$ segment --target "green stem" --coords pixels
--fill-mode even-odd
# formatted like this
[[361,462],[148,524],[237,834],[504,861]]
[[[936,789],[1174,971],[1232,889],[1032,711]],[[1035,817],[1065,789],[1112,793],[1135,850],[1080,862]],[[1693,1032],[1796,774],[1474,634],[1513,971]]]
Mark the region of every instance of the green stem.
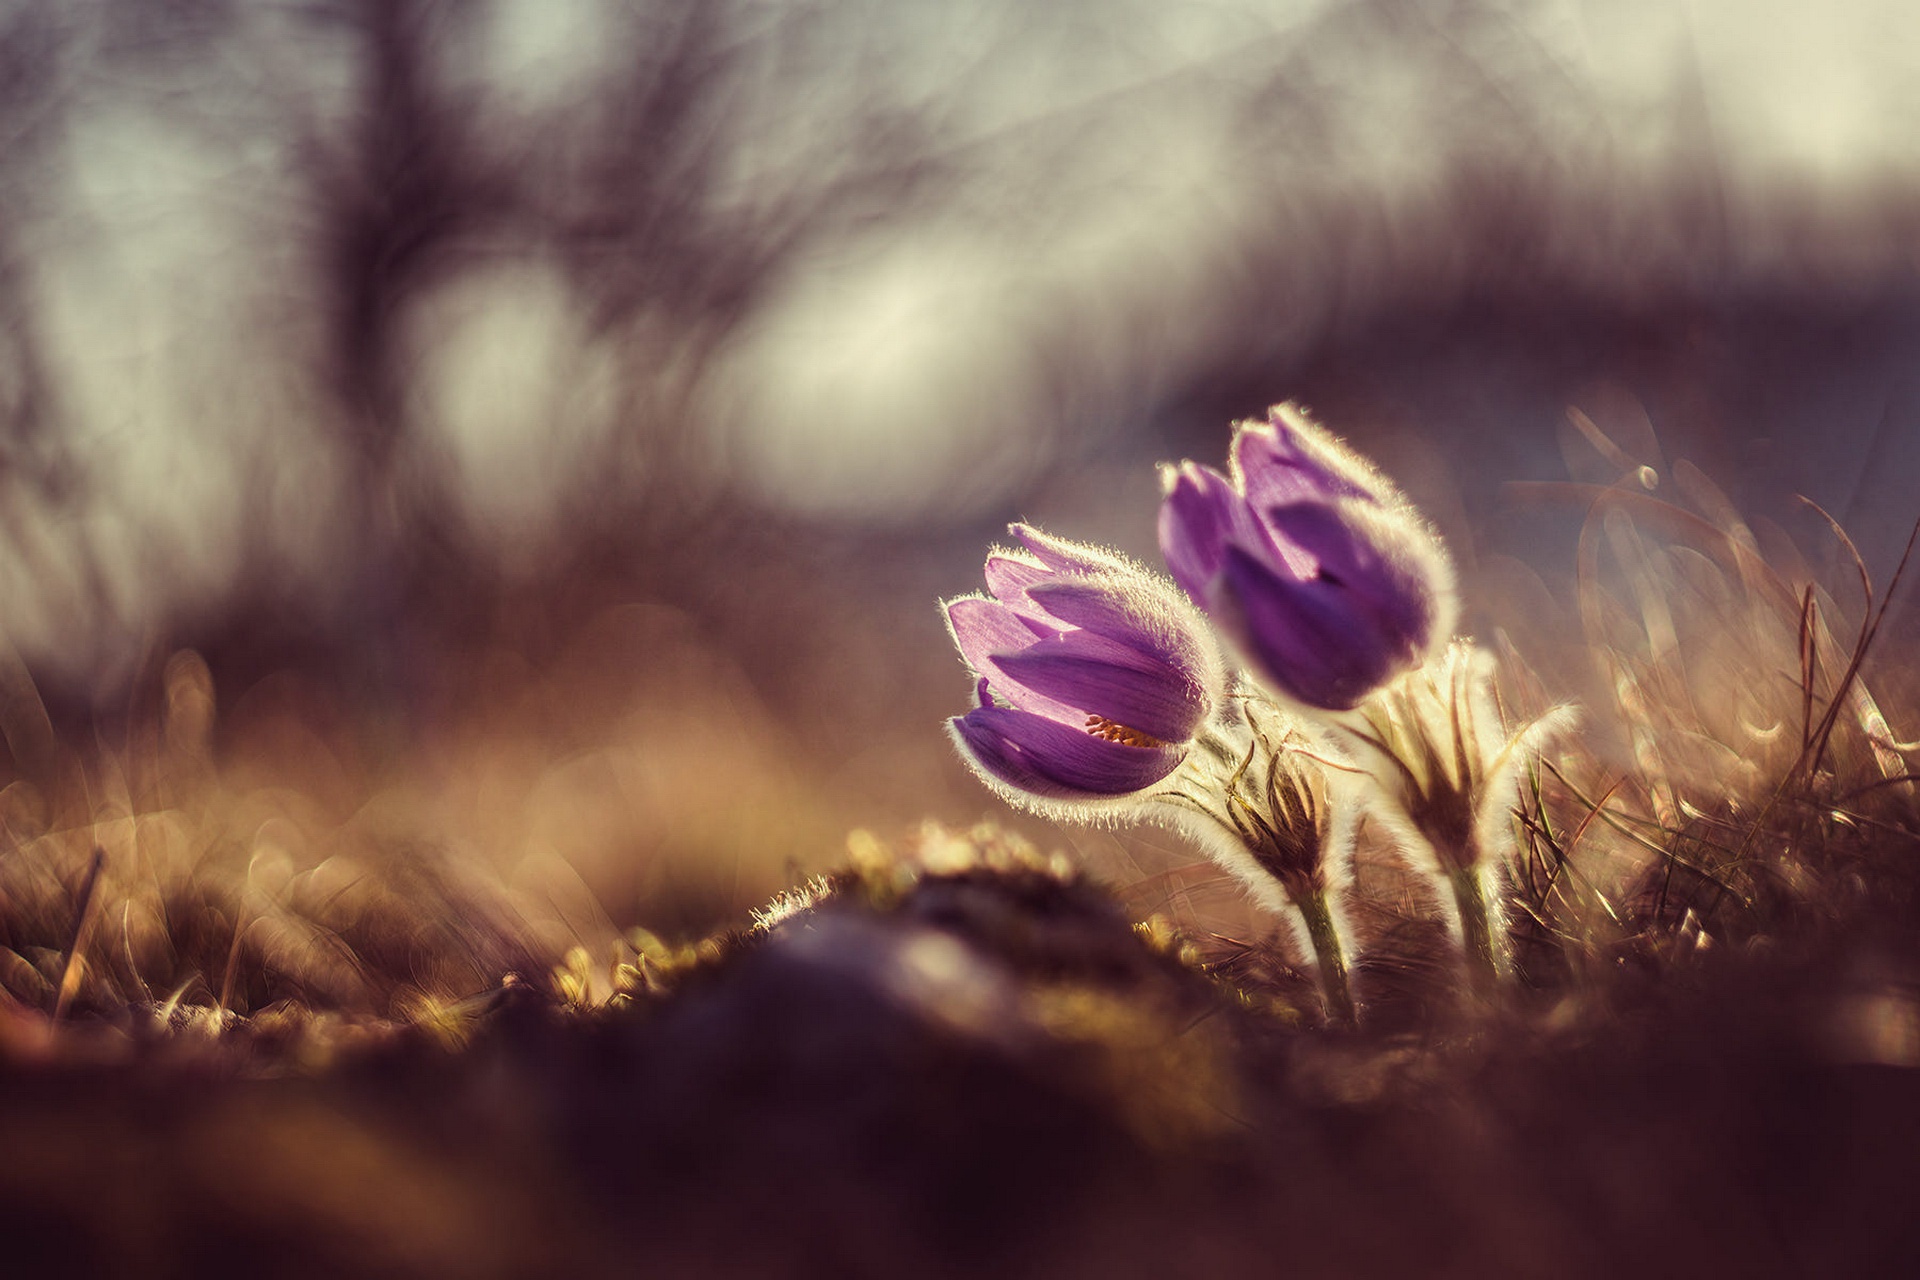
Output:
[[1496,986],[1499,967],[1481,878],[1474,867],[1454,867],[1449,874],[1461,924],[1463,948],[1470,981],[1474,990],[1481,995],[1490,994]]
[[1357,1015],[1349,984],[1347,964],[1342,944],[1331,913],[1324,888],[1317,887],[1293,901],[1305,924],[1318,964],[1329,1023],[1352,1028],[1357,1022]]

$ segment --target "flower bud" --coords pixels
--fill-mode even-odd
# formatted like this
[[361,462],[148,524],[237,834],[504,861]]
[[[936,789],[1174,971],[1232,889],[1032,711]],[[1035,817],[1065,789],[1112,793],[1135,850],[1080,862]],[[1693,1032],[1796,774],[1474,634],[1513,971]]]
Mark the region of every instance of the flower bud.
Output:
[[995,552],[984,567],[989,592],[944,603],[951,634],[975,677],[976,708],[949,723],[957,747],[985,781],[1017,805],[1033,809],[1140,796],[1168,778],[1186,758],[1193,739],[1222,703],[1225,673],[1207,625],[1168,582],[1117,555],[1017,525],[1011,529],[1024,550]]
[[1347,710],[1400,672],[1418,668],[1447,637],[1454,617],[1452,568],[1436,534],[1385,478],[1291,406],[1280,406],[1266,423],[1239,423],[1232,450],[1231,477],[1190,462],[1165,469],[1159,540],[1170,572],[1193,601],[1214,619],[1265,682],[1297,703],[1326,710]]

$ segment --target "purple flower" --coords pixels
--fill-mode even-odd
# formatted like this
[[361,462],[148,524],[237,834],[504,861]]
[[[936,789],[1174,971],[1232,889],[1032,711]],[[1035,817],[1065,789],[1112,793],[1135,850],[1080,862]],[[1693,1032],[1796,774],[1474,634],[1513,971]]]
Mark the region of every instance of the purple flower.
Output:
[[1255,668],[1278,690],[1302,704],[1329,710],[1349,710],[1397,673],[1420,666],[1450,631],[1453,613],[1451,568],[1436,535],[1389,482],[1291,405],[1271,410],[1269,421],[1239,423],[1232,448],[1231,477],[1188,461],[1164,471],[1166,493],[1159,520],[1160,545],[1173,577],[1197,605],[1217,621]]
[[1169,777],[1184,760],[1192,740],[1220,704],[1223,672],[1206,624],[1166,581],[1113,554],[1017,525],[1010,529],[1025,551],[995,552],[984,566],[989,594],[948,601],[944,607],[953,638],[976,678],[976,708],[949,723],[957,747],[990,784],[1016,803],[1095,800],[1136,795]]

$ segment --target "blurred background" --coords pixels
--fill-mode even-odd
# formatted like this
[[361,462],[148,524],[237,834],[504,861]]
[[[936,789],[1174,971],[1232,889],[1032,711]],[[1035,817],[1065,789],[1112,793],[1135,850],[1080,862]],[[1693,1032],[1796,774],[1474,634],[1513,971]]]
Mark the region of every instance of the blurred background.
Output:
[[[1297,398],[1380,462],[1441,525],[1462,563],[1471,629],[1509,631],[1564,698],[1580,691],[1569,583],[1586,502],[1560,481],[1613,484],[1635,469],[1662,495],[1730,503],[1819,563],[1832,549],[1794,494],[1832,511],[1884,579],[1920,506],[1920,10],[1889,0],[1818,6],[1740,0],[1228,0],[941,4],[920,0],[15,0],[0,9],[0,622],[11,777],[50,733],[74,752],[131,750],[135,726],[195,710],[229,791],[299,794],[297,840],[280,805],[270,838],[313,860],[351,823],[442,850],[549,901],[562,918],[686,931],[734,921],[776,889],[837,859],[852,827],[891,834],[1007,814],[956,763],[940,727],[969,694],[934,601],[978,589],[983,552],[1016,517],[1153,560],[1158,459],[1222,460],[1230,421]],[[1027,826],[1042,843],[1076,850],[1149,910],[1197,894],[1230,923],[1238,894],[1169,840]]]

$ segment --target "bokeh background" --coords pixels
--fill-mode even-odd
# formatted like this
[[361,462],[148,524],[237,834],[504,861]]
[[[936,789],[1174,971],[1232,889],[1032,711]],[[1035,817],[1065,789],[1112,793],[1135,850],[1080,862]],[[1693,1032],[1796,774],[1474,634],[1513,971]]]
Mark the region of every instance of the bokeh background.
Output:
[[[1920,9],[1887,0],[1824,6],[1728,0],[1229,0],[939,4],[918,0],[17,0],[0,10],[0,600],[7,741],[16,774],[48,730],[73,751],[118,748],[145,717],[201,707],[228,788],[298,795],[268,835],[290,847],[351,823],[433,846],[549,903],[561,920],[691,931],[738,919],[775,889],[838,858],[851,828],[891,834],[999,814],[939,731],[969,692],[934,601],[976,589],[984,549],[1016,517],[1152,559],[1157,459],[1221,460],[1230,421],[1294,397],[1379,460],[1442,526],[1461,560],[1472,629],[1504,629],[1568,698],[1587,681],[1568,590],[1584,502],[1564,481],[1610,484],[1644,463],[1660,493],[1717,502],[1705,476],[1773,543],[1826,565],[1833,547],[1794,495],[1809,495],[1846,525],[1884,578],[1920,509]],[[1169,839],[1028,826],[1043,843],[1074,849],[1150,911],[1176,902],[1232,928],[1238,894]],[[1911,662],[1910,624],[1885,642]],[[1569,425],[1573,405],[1611,442]]]

